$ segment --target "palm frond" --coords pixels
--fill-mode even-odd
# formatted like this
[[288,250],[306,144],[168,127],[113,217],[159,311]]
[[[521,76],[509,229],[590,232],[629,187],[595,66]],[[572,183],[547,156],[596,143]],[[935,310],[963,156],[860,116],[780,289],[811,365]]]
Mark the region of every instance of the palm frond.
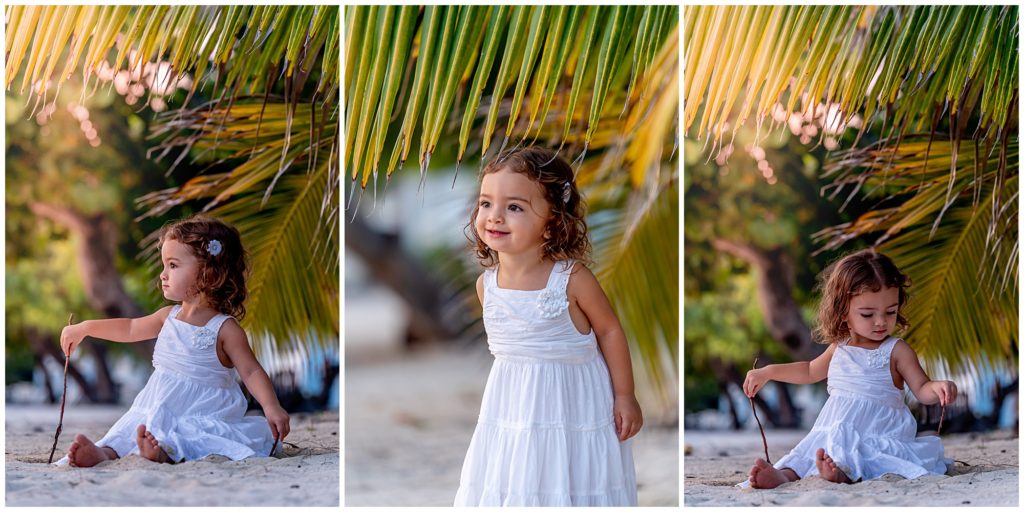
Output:
[[759,127],[775,106],[781,103],[788,114],[796,111],[799,100],[802,112],[811,112],[820,105],[838,104],[843,126],[857,114],[868,120],[881,113],[892,135],[926,131],[948,115],[954,142],[960,140],[960,124],[976,115],[979,124],[973,138],[991,143],[1005,137],[1009,126],[1016,126],[1015,106],[1018,99],[1018,6],[688,6],[683,13],[687,23],[685,80],[686,90],[684,131],[695,125],[699,137],[717,141],[753,116]]
[[934,367],[945,361],[941,370],[1016,365],[1017,344],[1018,198],[1019,146],[1015,141],[1001,150],[1001,158],[1007,162],[1005,172],[993,163],[987,149],[972,142],[964,142],[955,149],[952,141],[929,141],[927,135],[907,137],[897,148],[885,139],[870,147],[838,153],[826,168],[826,175],[835,176],[832,186],[838,191],[851,185],[856,193],[863,188],[881,201],[879,207],[850,222],[818,233],[815,237],[826,242],[822,250],[833,249],[854,238],[878,236],[874,243],[912,277],[914,285],[906,314],[912,326],[908,336],[925,359]]
[[[8,28],[6,34],[6,85],[9,89],[20,75],[19,94],[31,88],[42,98],[51,97],[51,88],[58,87],[80,69],[86,84],[97,77],[106,64],[116,69],[139,69],[148,63],[168,58],[177,77],[190,72],[201,78],[209,69],[218,69],[216,78],[227,95],[222,100],[260,92],[268,81],[276,78],[266,72],[272,66],[278,67],[285,80],[308,74],[314,63],[323,67],[317,93],[323,101],[333,102],[335,98],[327,92],[336,87],[339,78],[337,38],[339,29],[337,7],[322,6],[24,6],[8,5],[7,10]],[[203,84],[201,79],[192,83],[190,96]],[[117,52],[111,63],[109,52],[115,48]],[[62,71],[56,72],[63,59]],[[323,51],[324,59],[317,59]]]
[[678,370],[679,305],[678,294],[678,188],[671,185],[654,197],[633,193],[623,210],[606,209],[592,215],[597,276],[606,290],[629,337],[632,352],[639,356],[634,362],[639,384],[652,392],[641,394],[655,397],[659,403],[658,410],[676,413]]
[[[252,271],[249,282],[250,295],[246,325],[256,336],[269,335],[281,346],[294,340],[295,333],[305,333],[318,340],[338,339],[338,267],[339,241],[336,235],[340,201],[331,184],[337,183],[330,157],[313,160],[313,148],[327,149],[336,144],[333,135],[314,139],[310,129],[312,107],[307,104],[297,105],[294,124],[288,125],[288,106],[280,103],[263,104],[256,99],[236,103],[230,110],[198,108],[178,113],[164,125],[169,132],[164,143],[167,147],[192,146],[197,150],[208,151],[220,161],[234,164],[230,171],[197,176],[178,188],[155,192],[140,199],[140,203],[148,209],[147,215],[159,215],[175,205],[193,201],[205,201],[207,211],[237,225],[250,255]],[[289,168],[305,170],[279,175],[278,166],[286,130],[292,130],[291,146],[286,153]],[[327,133],[335,133],[335,123],[326,126]]]
[[[566,7],[522,6],[508,7],[460,6],[426,6],[418,17],[409,8],[385,7],[353,7],[346,19],[352,47],[346,67],[346,166],[364,189],[382,171],[386,177],[403,166],[412,149],[414,135],[419,133],[418,161],[423,172],[452,119],[462,119],[457,153],[459,162],[468,154],[472,125],[482,119],[481,154],[487,153],[500,121],[506,122],[501,147],[541,136],[545,127],[556,124],[563,133],[560,143],[570,138],[571,127],[581,125],[583,147],[593,147],[611,105],[632,112],[651,105],[626,102],[623,93],[639,82],[646,93],[663,88],[673,77],[659,74],[661,85],[648,76],[666,46],[675,50],[665,61],[677,61],[677,7]],[[656,117],[661,126],[652,128],[651,133],[666,133],[677,125],[663,116]],[[373,27],[371,41],[358,34],[356,23]],[[660,158],[660,152],[634,152],[636,159]],[[589,110],[577,113],[577,100],[589,98]],[[638,161],[639,168],[651,169],[656,160]],[[633,134],[621,131],[619,138],[632,140]],[[552,108],[564,113],[550,120]],[[489,106],[481,100],[490,97]]]

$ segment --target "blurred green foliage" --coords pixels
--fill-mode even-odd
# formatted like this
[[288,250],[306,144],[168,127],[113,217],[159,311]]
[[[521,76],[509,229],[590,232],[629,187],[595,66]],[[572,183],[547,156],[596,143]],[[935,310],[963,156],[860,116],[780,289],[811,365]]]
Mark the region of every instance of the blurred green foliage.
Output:
[[[35,106],[33,98],[8,93],[5,98],[6,272],[6,361],[7,383],[31,377],[33,361],[24,336],[26,329],[52,334],[55,342],[70,313],[79,321],[102,316],[90,308],[81,279],[75,245],[67,229],[30,211],[31,203],[43,203],[70,208],[87,215],[103,214],[112,222],[118,233],[115,264],[128,294],[146,310],[153,310],[165,303],[156,286],[156,274],[138,258],[142,238],[162,225],[163,219],[134,220],[140,214],[133,200],[148,191],[166,188],[196,172],[186,166],[172,177],[166,176],[164,166],[147,158],[147,134],[152,112],[127,105],[115,92],[101,89],[83,99],[81,89],[74,81],[66,83],[53,103]],[[101,136],[99,146],[92,147],[84,132],[82,110],[75,111],[75,105],[84,107],[89,125]],[[53,105],[50,116],[40,117],[48,105]],[[113,344],[113,350],[124,349]]]
[[[717,150],[693,138],[684,139],[685,172],[684,225],[684,363],[686,411],[716,407],[720,391],[710,366],[712,358],[748,370],[758,352],[765,352],[777,362],[789,361],[785,352],[768,333],[761,310],[754,273],[747,263],[713,248],[711,243],[716,239],[738,241],[765,250],[782,248],[793,259],[795,275],[794,296],[809,327],[813,325],[816,277],[838,253],[811,254],[818,248],[810,241],[813,233],[843,221],[867,206],[856,198],[840,213],[840,202],[820,195],[819,191],[823,183],[818,176],[826,150],[802,144],[786,130],[774,130],[769,134],[744,126],[737,131],[730,157],[716,161]],[[770,163],[775,182],[768,181],[751,152],[760,156],[755,146],[764,151],[762,159]]]

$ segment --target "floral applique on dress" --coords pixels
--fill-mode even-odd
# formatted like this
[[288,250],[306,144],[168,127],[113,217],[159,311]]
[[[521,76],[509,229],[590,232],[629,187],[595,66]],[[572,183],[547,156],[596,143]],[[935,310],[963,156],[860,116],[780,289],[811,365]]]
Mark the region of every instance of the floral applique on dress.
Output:
[[868,355],[868,364],[870,368],[878,369],[889,366],[889,353],[880,348],[870,351]]
[[205,327],[201,327],[194,331],[192,337],[192,342],[193,346],[199,349],[208,349],[216,343],[217,333]]
[[538,295],[537,307],[541,317],[548,319],[554,318],[560,315],[569,305],[565,292],[554,287],[547,287]]

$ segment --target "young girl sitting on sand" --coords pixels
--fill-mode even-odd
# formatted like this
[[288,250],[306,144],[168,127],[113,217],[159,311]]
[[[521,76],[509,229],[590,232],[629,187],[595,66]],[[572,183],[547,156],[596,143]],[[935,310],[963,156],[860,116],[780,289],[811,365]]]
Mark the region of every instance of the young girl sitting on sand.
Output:
[[[146,317],[87,321],[64,328],[60,341],[65,354],[70,355],[86,336],[125,343],[157,338],[153,358],[154,372],[130,408],[96,444],[81,434],[76,435],[66,457],[57,463],[89,468],[103,461],[135,454],[156,462],[178,462],[218,454],[237,460],[256,455],[269,456],[273,445],[289,433],[289,416],[279,404],[269,378],[250,349],[246,335],[236,320],[244,316],[246,257],[237,229],[214,218],[198,216],[168,224],[159,238],[163,269],[159,279],[165,299],[181,304],[165,307]],[[236,372],[262,407],[266,418],[245,416],[247,403],[235,379]]]
[[455,502],[459,506],[635,506],[637,488],[629,439],[641,429],[642,417],[635,395],[629,352],[622,327],[593,273],[577,260],[586,258],[590,248],[584,216],[585,207],[570,166],[549,150],[530,147],[505,151],[483,169],[478,201],[468,226],[477,256],[486,269],[476,282],[489,346],[495,358],[483,396],[479,420],[468,449]]
[[889,258],[870,248],[844,256],[822,274],[822,297],[818,315],[818,336],[829,346],[823,354],[812,361],[770,365],[748,372],[743,386],[746,395],[752,397],[770,380],[798,384],[811,384],[827,378],[829,397],[810,432],[791,452],[772,465],[759,458],[749,472],[749,484],[755,488],[772,488],[816,474],[831,482],[848,483],[877,478],[888,472],[913,479],[928,474],[944,474],[951,460],[945,459],[941,440],[935,436],[916,437],[917,424],[903,400],[903,390],[905,383],[920,403],[947,405],[956,399],[957,387],[952,381],[932,381],[924,372],[913,349],[903,340],[890,335],[896,325],[906,329],[908,322],[899,312],[907,301],[909,280]]

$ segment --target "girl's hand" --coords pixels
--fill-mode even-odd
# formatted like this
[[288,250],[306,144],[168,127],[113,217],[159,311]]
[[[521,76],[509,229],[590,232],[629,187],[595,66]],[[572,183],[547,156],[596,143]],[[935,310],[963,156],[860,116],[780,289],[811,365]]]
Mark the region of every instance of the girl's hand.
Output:
[[745,380],[743,384],[743,390],[747,397],[754,397],[760,389],[768,382],[770,381],[765,371],[765,367],[758,369],[753,369],[747,372]]
[[80,328],[81,323],[64,327],[61,333],[60,343],[61,345],[62,351],[68,358],[72,354],[76,347],[81,344],[85,337],[85,333]]
[[957,394],[957,388],[954,382],[950,381],[931,381],[932,390],[938,398],[939,404],[942,405],[947,405],[956,400]]
[[643,423],[642,413],[636,398],[632,393],[627,395],[615,396],[613,406],[613,414],[616,430],[620,441],[624,441],[637,434],[641,428]]
[[275,440],[281,441],[287,436],[290,431],[290,420],[289,415],[285,412],[283,408],[278,405],[273,407],[264,409],[265,416]]

